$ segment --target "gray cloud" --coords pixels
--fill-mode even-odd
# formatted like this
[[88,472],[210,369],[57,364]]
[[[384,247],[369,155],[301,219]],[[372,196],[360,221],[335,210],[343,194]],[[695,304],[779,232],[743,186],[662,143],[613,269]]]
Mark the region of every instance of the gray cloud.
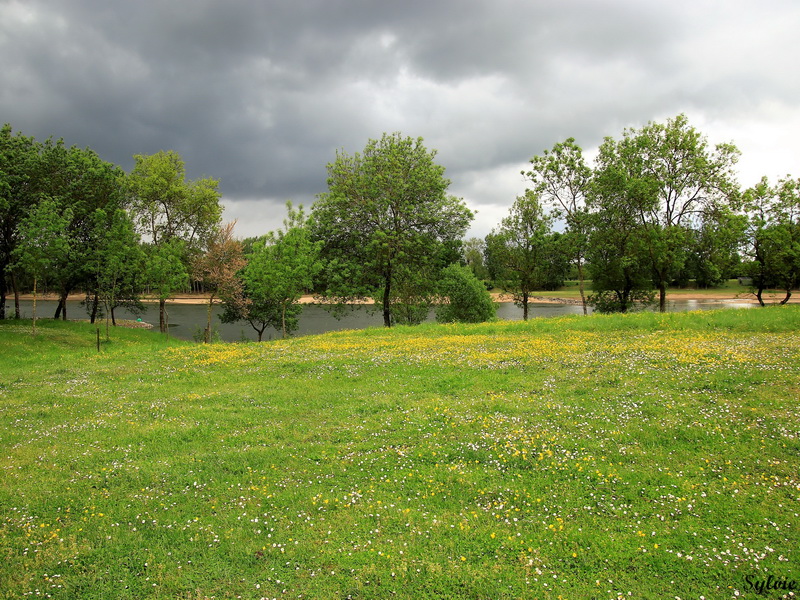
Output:
[[67,143],[92,147],[106,159],[130,169],[133,156],[170,148],[182,153],[191,177],[209,175],[220,179],[228,218],[239,217],[239,235],[254,235],[280,225],[286,198],[309,205],[325,187],[325,166],[340,148],[359,152],[368,140],[391,130],[425,138],[453,179],[453,190],[480,212],[473,232],[485,235],[525,186],[518,173],[529,157],[572,135],[590,151],[606,135],[618,136],[623,128],[684,113],[714,141],[733,141],[760,154],[749,158],[748,178],[762,165],[781,175],[798,162],[798,150],[779,131],[800,123],[800,83],[790,70],[800,48],[794,29],[800,20],[800,10],[791,0],[680,2],[603,1],[527,2],[520,0],[450,0],[392,3],[369,0],[284,2],[188,0],[121,2],[102,0],[0,0],[0,120],[29,135],[63,137]]

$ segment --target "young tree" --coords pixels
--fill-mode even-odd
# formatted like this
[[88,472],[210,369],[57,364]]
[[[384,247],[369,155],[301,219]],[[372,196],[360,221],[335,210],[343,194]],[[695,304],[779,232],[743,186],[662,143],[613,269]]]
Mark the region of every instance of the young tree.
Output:
[[[160,152],[151,156],[134,155],[136,163],[128,178],[129,208],[139,231],[157,250],[176,241],[182,242],[185,268],[220,224],[222,211],[219,192],[217,191],[218,181],[208,178],[195,181],[186,181],[184,162],[176,152]],[[165,304],[168,297],[162,289],[158,288],[161,330],[165,332]]]
[[15,261],[14,266],[23,270],[31,275],[33,279],[33,335],[36,335],[36,316],[37,284],[46,275],[53,264],[69,250],[69,239],[67,229],[71,216],[69,209],[62,211],[54,200],[44,197],[39,203],[19,225],[19,242],[12,255]]
[[284,229],[272,232],[253,243],[251,252],[247,255],[247,263],[241,272],[246,303],[232,303],[227,300],[223,321],[247,320],[256,332],[260,342],[266,327],[271,326],[280,331],[284,338],[296,331],[302,307],[298,302],[302,295],[312,288],[314,278],[322,268],[319,258],[321,242],[312,242],[307,225],[307,219],[301,205],[295,210],[291,202],[287,202],[287,217],[284,221]]
[[691,231],[697,229],[704,213],[713,209],[717,204],[726,203],[736,194],[737,188],[733,168],[738,158],[738,150],[731,144],[720,144],[712,151],[704,137],[690,125],[683,114],[662,124],[651,122],[640,130],[626,129],[620,141],[608,138],[601,146],[597,161],[596,178],[599,182],[594,191],[601,203],[609,201],[609,197],[618,197],[628,203],[647,232],[646,241],[654,280],[659,291],[659,310],[666,311],[666,288],[683,268],[690,253]]
[[511,208],[509,216],[503,219],[499,229],[486,237],[487,251],[491,256],[497,282],[507,292],[511,293],[515,303],[523,309],[523,319],[527,321],[530,297],[535,290],[550,289],[559,283],[563,283],[568,264],[560,245],[560,236],[551,232],[552,217],[544,213],[543,207],[536,193],[529,190],[524,195],[517,198]]
[[207,308],[207,323],[204,333],[204,343],[210,343],[212,328],[212,309],[216,297],[222,298],[228,304],[242,305],[244,298],[242,283],[238,276],[239,271],[246,265],[241,243],[233,238],[234,221],[222,226],[210,236],[206,250],[195,262],[195,273],[206,284],[206,289],[210,291]]
[[438,322],[448,323],[453,322],[477,323],[488,321],[496,315],[496,306],[486,288],[475,276],[470,267],[453,264],[443,270],[439,285],[440,302],[436,309],[436,318]]
[[139,300],[144,280],[144,254],[132,222],[124,210],[116,209],[110,216],[102,209],[97,209],[93,215],[94,227],[92,238],[93,251],[91,255],[91,260],[87,266],[94,274],[93,284],[96,301],[92,311],[92,323],[97,311],[97,302],[102,302],[105,308],[106,326],[106,339],[110,339],[109,321],[116,327],[115,309],[123,305],[136,312],[144,309]]
[[575,142],[574,138],[568,138],[563,142],[555,144],[551,151],[545,150],[542,155],[533,157],[530,161],[532,169],[521,173],[534,184],[533,190],[543,202],[551,207],[554,216],[564,220],[567,226],[567,235],[564,239],[564,243],[577,267],[580,294],[584,315],[588,314],[585,290],[585,257],[588,249],[589,223],[589,209],[586,198],[590,190],[592,171],[585,163],[582,150]]
[[422,305],[429,302],[442,266],[440,261],[447,246],[462,238],[473,215],[460,199],[446,195],[450,180],[444,178],[444,168],[434,163],[435,153],[425,149],[422,139],[405,138],[396,133],[368,142],[362,154],[349,155],[338,151],[335,161],[328,165],[328,193],[320,195],[312,210],[312,228],[314,239],[322,241],[326,268],[323,295],[341,304],[371,297],[383,315],[384,325],[390,327],[397,314],[393,308],[396,303]]
[[159,302],[160,331],[164,333],[168,331],[168,315],[166,309],[166,300],[179,291],[186,288],[189,282],[189,276],[186,265],[187,264],[185,244],[182,240],[174,239],[164,242],[159,245],[151,245],[147,247],[148,251],[146,255],[146,279],[148,286],[157,291]]

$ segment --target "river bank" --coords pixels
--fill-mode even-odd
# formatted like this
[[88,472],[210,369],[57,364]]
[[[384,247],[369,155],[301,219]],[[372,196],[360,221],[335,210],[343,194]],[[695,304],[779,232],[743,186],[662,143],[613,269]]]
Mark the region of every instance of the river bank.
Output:
[[[668,290],[667,301],[692,300],[703,300],[747,302],[757,304],[757,300],[753,294],[745,290],[741,291],[729,290],[702,290]],[[536,295],[530,297],[530,301],[541,303],[575,305],[580,305],[580,298],[568,292],[564,296],[546,295]],[[204,305],[208,303],[208,296],[195,294],[178,294],[167,300],[167,304]],[[770,304],[780,302],[784,297],[784,292],[765,292],[763,297],[766,303]],[[313,295],[303,295],[299,301],[300,304],[313,304],[322,305],[326,304]],[[513,303],[512,296],[494,291],[492,295],[496,302],[503,303]],[[37,300],[52,301],[59,301],[59,296],[55,294],[37,295]],[[85,296],[81,294],[73,294],[68,297],[68,301],[77,302],[85,301]],[[800,291],[795,291],[789,301],[791,303],[800,303]],[[141,300],[146,303],[158,303],[158,298],[150,297],[145,297]],[[20,300],[29,301],[33,299],[32,294],[20,294]],[[373,304],[372,300],[352,303],[366,305]],[[13,296],[6,299],[7,305],[13,305]],[[220,304],[219,300],[215,299],[214,304]]]

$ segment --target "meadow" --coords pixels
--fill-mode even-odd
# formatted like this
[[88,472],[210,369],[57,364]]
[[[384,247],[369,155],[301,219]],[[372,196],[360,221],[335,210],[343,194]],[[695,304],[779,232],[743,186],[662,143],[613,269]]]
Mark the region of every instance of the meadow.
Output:
[[0,598],[173,598],[194,599],[260,598],[679,599],[791,597],[800,586],[800,306],[759,309],[558,318],[470,325],[433,325],[341,332],[263,343],[197,345],[138,330],[115,329],[97,352],[94,329],[85,324],[39,320],[34,338],[28,322],[0,322]]

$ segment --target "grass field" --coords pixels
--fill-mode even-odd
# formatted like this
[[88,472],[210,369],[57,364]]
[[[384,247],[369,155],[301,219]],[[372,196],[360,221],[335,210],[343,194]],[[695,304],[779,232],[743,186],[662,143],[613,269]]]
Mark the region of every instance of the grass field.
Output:
[[800,583],[800,306],[761,309],[562,318],[465,326],[429,325],[335,333],[261,344],[199,345],[164,339],[152,332],[117,329],[97,353],[93,328],[81,324],[40,321],[33,339],[29,322],[0,324],[0,598],[337,598],[603,599],[630,598],[781,598]]

